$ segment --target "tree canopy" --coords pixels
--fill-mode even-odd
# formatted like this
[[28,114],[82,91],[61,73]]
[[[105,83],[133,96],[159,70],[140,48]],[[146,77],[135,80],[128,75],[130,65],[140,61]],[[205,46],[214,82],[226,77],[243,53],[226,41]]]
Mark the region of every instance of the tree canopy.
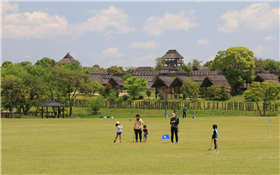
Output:
[[129,95],[133,97],[134,100],[135,98],[135,97],[140,95],[140,92],[145,91],[145,90],[147,87],[147,80],[141,79],[140,79],[137,77],[131,77],[129,78],[125,81],[123,87],[124,85],[124,89],[128,89],[127,90],[129,94]]
[[253,76],[254,74],[252,70],[256,67],[255,66],[254,53],[250,50],[244,47],[233,47],[229,48],[225,51],[219,51],[214,60],[210,65],[210,69],[213,70],[221,70],[225,69],[227,71],[227,75],[226,78],[233,90],[237,91],[242,85],[247,82],[248,83],[252,81],[254,77]]
[[[244,92],[245,99],[248,101],[251,101],[256,103],[257,105],[257,107],[261,115],[265,116],[265,112],[268,105],[269,104],[271,104],[271,102],[275,102],[280,93],[280,85],[277,84],[272,82],[253,82],[249,88]],[[263,103],[263,107],[262,109],[260,105],[262,103]],[[263,110],[263,114],[262,112]]]

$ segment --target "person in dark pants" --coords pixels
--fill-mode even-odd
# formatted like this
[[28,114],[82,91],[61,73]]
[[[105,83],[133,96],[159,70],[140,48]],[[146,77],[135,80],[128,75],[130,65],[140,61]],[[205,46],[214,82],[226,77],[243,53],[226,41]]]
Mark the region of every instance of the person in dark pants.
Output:
[[178,131],[179,118],[176,117],[178,116],[174,113],[173,112],[172,117],[170,120],[171,128],[171,143],[173,143],[174,134],[175,132],[176,142],[177,143],[179,143],[178,138],[178,133],[179,129]]
[[183,109],[183,118],[186,118],[187,110],[186,105]]
[[214,150],[216,153],[217,155],[218,151],[218,147],[217,142],[218,136],[217,125],[213,125],[213,129],[214,129],[213,133],[212,138],[214,141]]
[[134,122],[134,126],[133,130],[134,128],[136,142],[138,142],[138,136],[139,134],[139,139],[141,143],[142,141],[142,128],[143,122],[141,118],[140,120],[140,116],[138,113],[136,116],[135,124]]

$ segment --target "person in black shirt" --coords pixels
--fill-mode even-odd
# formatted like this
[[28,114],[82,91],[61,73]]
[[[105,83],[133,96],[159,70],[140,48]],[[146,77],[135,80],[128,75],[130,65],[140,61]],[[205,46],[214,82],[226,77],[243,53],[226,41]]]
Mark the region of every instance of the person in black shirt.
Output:
[[148,130],[146,125],[144,125],[143,128],[144,128],[143,131],[144,142],[146,142],[148,137]]
[[177,143],[179,143],[178,138],[178,130],[179,118],[176,117],[178,116],[174,113],[173,112],[172,117],[170,120],[171,128],[171,143],[173,143],[174,134],[175,132],[176,142]]
[[213,133],[212,138],[214,141],[214,148],[215,146],[214,150],[217,154],[218,152],[218,147],[217,142],[218,136],[217,125],[213,125],[213,129],[214,129]]

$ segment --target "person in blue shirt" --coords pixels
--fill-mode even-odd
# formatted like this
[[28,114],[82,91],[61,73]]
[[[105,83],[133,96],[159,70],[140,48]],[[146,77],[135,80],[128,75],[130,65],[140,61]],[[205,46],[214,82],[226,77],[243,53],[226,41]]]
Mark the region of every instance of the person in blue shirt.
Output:
[[218,147],[217,142],[218,136],[217,125],[214,124],[213,127],[214,131],[213,132],[212,138],[214,141],[214,150],[216,153],[217,155],[218,151]]
[[187,110],[186,105],[183,109],[183,117],[181,118],[186,118]]
[[165,112],[165,119],[168,118],[168,114],[166,109]]

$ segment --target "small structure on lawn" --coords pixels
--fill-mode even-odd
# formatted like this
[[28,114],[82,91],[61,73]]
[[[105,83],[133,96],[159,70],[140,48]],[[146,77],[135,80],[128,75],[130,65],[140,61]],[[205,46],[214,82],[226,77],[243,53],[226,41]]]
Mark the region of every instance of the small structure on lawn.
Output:
[[59,61],[60,63],[60,61],[64,64],[62,65],[69,64],[74,64],[76,61],[70,54],[68,51],[66,55],[64,58]]
[[158,76],[155,81],[151,87],[154,88],[152,87],[156,88],[155,97],[156,99],[157,97],[157,93],[158,95],[159,91],[161,91],[166,94],[166,98],[168,94],[171,94],[171,98],[172,96],[172,88],[170,88],[171,83],[172,85],[172,81],[169,77],[165,76]]
[[180,89],[185,82],[189,81],[189,79],[185,76],[179,76],[175,79],[174,79],[170,86],[171,90],[173,87],[174,93],[178,93],[179,95],[179,99],[180,97],[181,90]]
[[114,89],[118,86],[121,91],[123,90],[123,86],[124,82],[122,78],[120,77],[111,77],[108,82],[110,85],[111,83],[112,88]]
[[69,106],[55,101],[50,101],[50,102],[39,105],[38,107],[42,107],[42,119],[43,117],[43,107],[47,107],[47,114],[46,116],[47,118],[52,117],[52,118],[56,116],[56,112],[54,115],[50,116],[48,114],[48,107],[57,107],[58,109],[58,116],[57,116],[59,119],[61,111],[60,107],[63,107],[62,111],[63,113],[63,119],[64,117],[64,107],[65,107]]
[[170,50],[168,51],[167,51],[165,55],[161,57],[165,60],[165,64],[168,66],[176,66],[180,65],[182,66],[184,62],[183,59],[185,58],[181,55],[175,50]]
[[273,82],[275,83],[280,84],[280,83],[276,76],[272,74],[258,74],[254,79],[253,81],[260,82]]
[[224,76],[207,76],[203,81],[201,85],[201,87],[205,87],[207,92],[207,88],[211,87],[213,85],[217,85],[221,87],[221,88],[230,89],[231,89],[231,86],[230,85]]

